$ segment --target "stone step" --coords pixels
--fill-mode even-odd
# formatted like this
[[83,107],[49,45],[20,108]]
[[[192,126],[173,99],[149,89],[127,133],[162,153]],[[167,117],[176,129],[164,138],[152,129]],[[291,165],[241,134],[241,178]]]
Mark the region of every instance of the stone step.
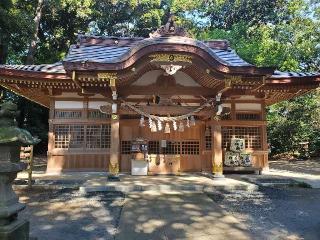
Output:
[[227,184],[205,185],[174,185],[170,184],[166,185],[162,184],[158,185],[139,185],[135,184],[129,185],[120,185],[122,184],[114,185],[108,185],[92,186],[88,185],[84,186],[80,186],[79,191],[83,193],[96,192],[109,192],[118,191],[126,193],[137,192],[151,191],[168,192],[202,192],[227,191],[232,191],[236,190],[249,191],[254,191],[258,189],[258,185],[246,183],[245,184],[239,183],[241,184]]

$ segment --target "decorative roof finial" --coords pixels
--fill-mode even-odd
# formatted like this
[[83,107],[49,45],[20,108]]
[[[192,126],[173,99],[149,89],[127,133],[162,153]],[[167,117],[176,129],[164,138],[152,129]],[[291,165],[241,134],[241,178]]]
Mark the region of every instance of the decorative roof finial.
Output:
[[189,37],[188,33],[187,33],[183,27],[180,27],[176,25],[175,20],[175,16],[172,14],[171,13],[166,24],[157,29],[155,32],[149,34],[150,39],[151,38],[155,38],[165,36],[174,36]]

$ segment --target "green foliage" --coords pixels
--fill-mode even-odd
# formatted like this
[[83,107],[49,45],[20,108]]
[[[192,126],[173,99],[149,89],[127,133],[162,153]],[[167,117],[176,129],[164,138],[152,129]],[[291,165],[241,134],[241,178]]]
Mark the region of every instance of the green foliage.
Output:
[[[320,25],[318,12],[319,10],[319,4],[310,5],[309,1],[291,0],[286,3],[285,11],[278,14],[279,6],[268,6],[272,8],[263,12],[269,16],[259,15],[260,21],[256,22],[246,20],[246,18],[233,14],[234,8],[229,8],[231,3],[240,8],[245,1],[214,1],[215,5],[215,9],[222,10],[228,5],[228,14],[231,11],[229,18],[224,21],[225,16],[217,13],[215,16],[218,20],[212,23],[219,27],[198,34],[199,39],[229,39],[232,49],[235,49],[240,56],[249,62],[259,66],[265,66],[274,67],[280,70],[287,71],[320,71]],[[319,116],[320,112],[320,96],[319,92],[314,92],[309,94],[273,105],[268,110],[268,134],[272,149],[273,154],[288,152],[292,153],[299,150],[299,142],[306,141],[310,143],[310,151],[314,153],[320,153],[320,120]],[[273,14],[269,15],[270,12],[277,13],[278,18],[272,18]],[[266,20],[271,16],[273,21]]]
[[311,152],[319,151],[320,141],[320,121],[319,117],[320,111],[320,94],[316,92],[304,95],[293,100],[285,101],[269,107],[267,121],[268,119],[268,128],[269,140],[272,145],[272,152],[275,154],[286,152],[291,152],[292,154],[300,148],[299,143],[304,142],[309,142]]
[[14,1],[10,0],[2,0],[0,3],[0,65],[6,62],[9,55],[14,55],[13,59],[20,63],[20,59],[27,46],[28,41],[31,29],[30,29],[32,18],[32,14],[30,14],[30,6],[33,4],[26,3],[18,0]]
[[203,9],[205,9],[203,15],[209,19],[210,23],[210,27],[214,28],[227,29],[231,29],[233,25],[238,23],[240,21],[246,22],[248,26],[256,25],[266,23],[271,23],[276,24],[281,21],[288,19],[291,9],[290,4],[295,1],[285,0],[218,0],[209,0],[207,1],[203,1]]

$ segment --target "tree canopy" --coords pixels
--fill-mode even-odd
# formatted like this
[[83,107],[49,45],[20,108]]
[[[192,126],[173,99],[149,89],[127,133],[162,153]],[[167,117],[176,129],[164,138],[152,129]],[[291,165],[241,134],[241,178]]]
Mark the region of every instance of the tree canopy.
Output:
[[[320,71],[320,3],[316,0],[197,0],[48,0],[1,0],[0,5],[0,63],[23,64],[30,58],[34,64],[52,63],[61,60],[66,54],[71,44],[75,42],[78,33],[87,33],[99,35],[118,36],[139,36],[146,37],[151,32],[166,22],[170,14],[174,13],[179,24],[186,26],[194,37],[201,39],[227,39],[240,56],[249,62],[261,66],[272,66],[280,70],[293,71]],[[272,146],[273,153],[294,152],[297,148],[299,142],[306,141],[310,142],[311,150],[319,153],[320,145],[320,126],[319,109],[320,95],[319,90],[309,94],[271,106],[268,110],[268,126],[269,140]],[[19,120],[20,124],[25,123],[31,132],[46,140],[48,111],[35,104],[27,104],[25,99],[6,93],[5,96],[12,98],[17,102],[22,110],[22,116]],[[34,49],[30,49],[34,44]]]

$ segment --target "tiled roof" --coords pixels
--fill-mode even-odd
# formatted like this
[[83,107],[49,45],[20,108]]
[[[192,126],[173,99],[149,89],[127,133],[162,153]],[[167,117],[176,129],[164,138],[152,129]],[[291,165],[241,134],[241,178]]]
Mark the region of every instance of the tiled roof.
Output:
[[272,76],[270,77],[273,78],[284,78],[301,77],[307,77],[320,76],[320,73],[314,72],[284,72],[276,70]]
[[74,45],[71,47],[69,52],[67,56],[63,61],[68,62],[84,62],[111,63],[115,63],[124,60],[129,57],[135,52],[147,46],[155,45],[160,44],[182,44],[187,45],[196,46],[206,51],[214,58],[218,61],[225,65],[230,66],[253,66],[242,59],[231,49],[211,48],[203,42],[196,40],[188,38],[182,37],[172,37],[162,37],[153,39],[149,38],[138,41],[132,42],[128,45],[117,46],[113,44],[113,46],[100,44],[98,45],[90,45],[86,44]]
[[238,56],[235,51],[230,49],[228,50],[215,49],[211,48],[211,51],[215,53],[218,57],[227,63],[227,65],[232,66],[253,66]]
[[[69,52],[63,61],[52,64],[30,65],[0,65],[0,69],[7,69],[45,73],[53,73],[62,74],[66,73],[63,64],[63,62],[81,62],[112,63],[117,63],[125,60],[141,49],[145,47],[160,44],[180,44],[184,45],[195,46],[202,49],[212,56],[214,59],[227,66],[236,67],[240,67],[253,66],[238,56],[236,52],[229,47],[229,43],[225,40],[201,41],[185,37],[176,36],[152,38],[122,38],[114,37],[92,36],[80,36],[78,44],[70,47]],[[283,78],[319,76],[320,73],[310,73],[288,72],[275,71],[271,78]]]
[[0,65],[0,68],[25,71],[35,72],[54,73],[66,73],[61,61],[56,63],[52,64],[30,65]]
[[130,51],[130,47],[124,47],[104,46],[98,45],[88,46],[84,46],[76,47],[74,44],[70,49],[69,53],[65,59],[64,60],[64,61],[69,62],[82,62],[88,61],[93,62],[108,63],[117,62],[118,59],[122,56]]

